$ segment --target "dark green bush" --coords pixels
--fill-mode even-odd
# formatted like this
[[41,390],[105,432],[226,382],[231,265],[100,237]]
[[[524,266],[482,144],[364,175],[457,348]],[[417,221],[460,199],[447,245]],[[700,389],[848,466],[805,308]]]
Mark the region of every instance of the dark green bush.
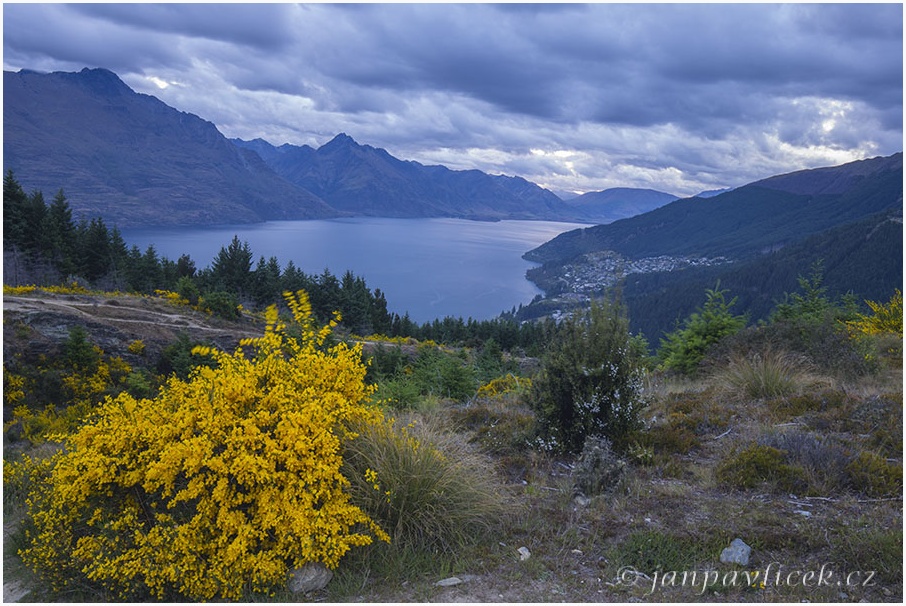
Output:
[[221,291],[216,291],[204,295],[201,301],[204,309],[219,317],[230,320],[234,320],[240,318],[240,313],[238,309],[238,301],[236,297],[227,292]]
[[855,489],[871,497],[885,497],[902,495],[903,472],[901,463],[893,463],[874,453],[868,452],[863,452],[854,458],[847,468],[852,482]]
[[473,368],[460,356],[444,352],[439,347],[423,346],[419,348],[418,356],[412,368],[412,379],[419,387],[421,393],[425,395],[433,395],[460,401],[466,400],[474,394],[477,388],[477,382]]
[[621,445],[626,436],[641,425],[637,414],[643,405],[640,360],[640,352],[633,346],[628,330],[628,321],[622,307],[610,301],[592,304],[589,310],[577,313],[563,321],[544,358],[539,376],[533,384],[532,404],[537,413],[539,434],[537,444],[544,449],[575,454],[581,450],[588,436],[605,437]]
[[787,463],[786,452],[772,446],[754,444],[738,452],[720,464],[716,471],[716,478],[720,483],[737,488],[753,488],[766,484],[771,485],[780,490],[793,493],[800,492],[808,485],[803,470]]

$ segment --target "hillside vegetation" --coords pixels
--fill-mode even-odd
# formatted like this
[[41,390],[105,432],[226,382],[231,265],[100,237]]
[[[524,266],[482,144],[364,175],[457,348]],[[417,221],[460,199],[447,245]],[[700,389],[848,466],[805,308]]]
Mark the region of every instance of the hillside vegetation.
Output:
[[706,199],[680,200],[634,218],[566,233],[524,255],[528,259],[544,263],[526,275],[545,291],[545,297],[518,311],[519,320],[563,314],[619,284],[631,313],[631,329],[657,341],[695,308],[697,294],[719,281],[738,296],[738,309],[754,322],[766,319],[772,309],[796,284],[796,278],[815,263],[822,263],[826,287],[833,296],[853,295],[859,304],[864,299],[888,297],[902,282],[902,153],[891,156],[773,177]]
[[[339,325],[314,322],[306,295],[287,295],[287,313],[241,314],[240,321],[218,318],[178,300],[59,288],[6,288],[4,295],[4,462],[5,584],[29,600],[212,599],[299,601],[286,579],[312,561],[326,566],[331,580],[304,598],[340,601],[902,601],[902,301],[900,293],[860,314],[829,298],[816,275],[804,277],[765,326],[742,328],[727,292],[714,288],[653,360],[628,330],[625,308],[610,300],[552,329],[540,358],[527,358],[488,339],[482,347],[451,347],[428,341],[352,336]],[[753,548],[748,565],[721,562],[721,552],[737,537]],[[337,515],[327,534],[317,530],[311,508]],[[277,504],[292,526],[278,532]],[[306,485],[285,482],[296,465]],[[173,341],[157,324],[178,334]]]

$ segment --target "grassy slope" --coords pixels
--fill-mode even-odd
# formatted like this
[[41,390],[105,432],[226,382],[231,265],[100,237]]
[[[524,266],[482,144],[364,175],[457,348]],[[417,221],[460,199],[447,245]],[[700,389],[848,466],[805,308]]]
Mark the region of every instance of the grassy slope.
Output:
[[[652,395],[644,416],[649,425],[647,445],[630,458],[629,472],[612,491],[581,502],[574,498],[570,473],[572,462],[541,455],[524,444],[532,414],[524,402],[512,397],[472,401],[469,406],[441,401],[420,413],[422,420],[447,427],[455,436],[488,454],[508,512],[495,529],[452,557],[418,553],[395,559],[377,553],[349,555],[326,590],[306,599],[338,601],[463,601],[472,602],[573,601],[879,601],[899,603],[902,599],[902,498],[867,495],[851,489],[793,495],[766,482],[745,489],[719,483],[716,472],[722,462],[771,432],[813,434],[851,449],[870,450],[902,464],[902,372],[890,369],[882,376],[845,386],[826,380],[797,379],[802,396],[756,399],[722,391],[706,382],[684,383],[652,376],[647,391]],[[749,570],[761,570],[775,562],[767,587],[727,586],[680,585],[653,574],[658,570],[719,571],[723,575],[743,568],[719,563],[720,551],[738,536],[754,548]],[[52,599],[19,567],[14,551],[21,541],[14,529],[22,514],[22,503],[4,501],[4,583],[23,583],[33,591],[24,599]],[[126,305],[134,315],[116,320],[95,318],[94,325],[122,331],[131,319],[160,324],[160,314],[171,314],[171,323],[193,325],[205,318],[151,303],[147,309],[140,298]],[[791,571],[820,571],[823,566],[835,572],[834,585],[818,587],[788,580]],[[47,298],[44,307],[51,309],[51,299],[86,305],[78,312],[106,306],[108,313],[123,307],[86,295],[71,297]],[[858,586],[836,586],[841,573],[857,573]],[[436,582],[454,575],[464,582],[450,587],[436,586]],[[209,327],[236,333],[255,328],[237,325]],[[300,597],[278,592],[273,601],[297,601]],[[98,599],[88,596],[56,596],[67,601]],[[532,556],[522,561],[516,549],[526,547]],[[648,576],[626,575],[627,566]],[[867,586],[861,585],[870,570],[875,573]],[[773,575],[781,566],[780,586]],[[5,347],[17,342],[4,336]],[[5,456],[12,445],[4,439]],[[43,317],[36,308],[32,320]]]

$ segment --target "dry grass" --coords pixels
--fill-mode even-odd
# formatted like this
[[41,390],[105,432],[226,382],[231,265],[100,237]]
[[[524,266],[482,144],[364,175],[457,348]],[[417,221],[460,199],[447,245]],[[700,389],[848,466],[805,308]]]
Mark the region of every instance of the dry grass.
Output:
[[741,398],[759,399],[786,396],[821,387],[831,387],[833,382],[828,378],[818,376],[811,365],[803,356],[787,352],[768,349],[763,352],[744,355],[734,355],[726,366],[715,372],[712,377],[713,383],[725,394]]
[[[902,466],[902,390],[895,373],[887,381],[873,378],[864,384],[847,384],[846,392],[826,386],[814,392],[801,388],[788,395],[763,398],[728,393],[703,381],[683,384],[666,379],[659,384],[644,415],[649,428],[638,436],[653,453],[645,463],[624,454],[629,469],[614,487],[585,501],[575,499],[573,462],[532,451],[526,439],[533,421],[526,407],[518,400],[490,399],[463,406],[444,401],[396,424],[418,421],[409,431],[444,454],[406,463],[374,465],[382,488],[421,492],[419,510],[383,524],[395,532],[400,522],[412,524],[396,536],[405,537],[394,550],[382,544],[348,553],[327,589],[304,599],[340,602],[609,602],[828,602],[902,602],[902,497],[882,495],[889,485],[854,487],[847,466],[827,463],[847,452],[851,461],[862,453],[866,479],[882,463],[887,483]],[[717,471],[735,455],[755,444],[785,452],[782,464],[798,468],[806,491],[776,490],[770,482],[745,486],[720,483]],[[701,574],[715,571],[724,576],[768,569],[773,573],[765,587],[737,582],[702,588]],[[754,549],[747,568],[720,563],[720,551],[738,536]],[[505,506],[502,517],[467,512],[468,491],[477,491],[479,503]],[[801,573],[832,570],[834,585],[804,586]],[[700,573],[698,585],[683,584],[664,575],[672,570]],[[442,459],[469,470],[454,481],[443,480]],[[374,440],[382,458],[401,443],[399,435]],[[451,587],[436,586],[437,581],[455,576],[463,582]],[[297,601],[300,597],[279,591],[272,601]],[[433,492],[451,496],[442,510]],[[846,574],[853,575],[859,583],[846,586]],[[520,546],[529,550],[530,558],[520,559]],[[372,486],[361,486],[371,497],[377,495]],[[627,566],[646,576],[626,575]],[[434,513],[435,522],[416,518]]]

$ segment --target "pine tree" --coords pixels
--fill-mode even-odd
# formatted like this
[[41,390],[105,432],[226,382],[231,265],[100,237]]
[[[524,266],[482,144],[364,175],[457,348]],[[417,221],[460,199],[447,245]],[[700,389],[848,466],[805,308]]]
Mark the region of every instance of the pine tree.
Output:
[[252,267],[252,252],[247,242],[241,242],[235,234],[230,244],[226,247],[222,247],[212,263],[211,268],[211,276],[214,282],[214,288],[241,296],[247,291]]

